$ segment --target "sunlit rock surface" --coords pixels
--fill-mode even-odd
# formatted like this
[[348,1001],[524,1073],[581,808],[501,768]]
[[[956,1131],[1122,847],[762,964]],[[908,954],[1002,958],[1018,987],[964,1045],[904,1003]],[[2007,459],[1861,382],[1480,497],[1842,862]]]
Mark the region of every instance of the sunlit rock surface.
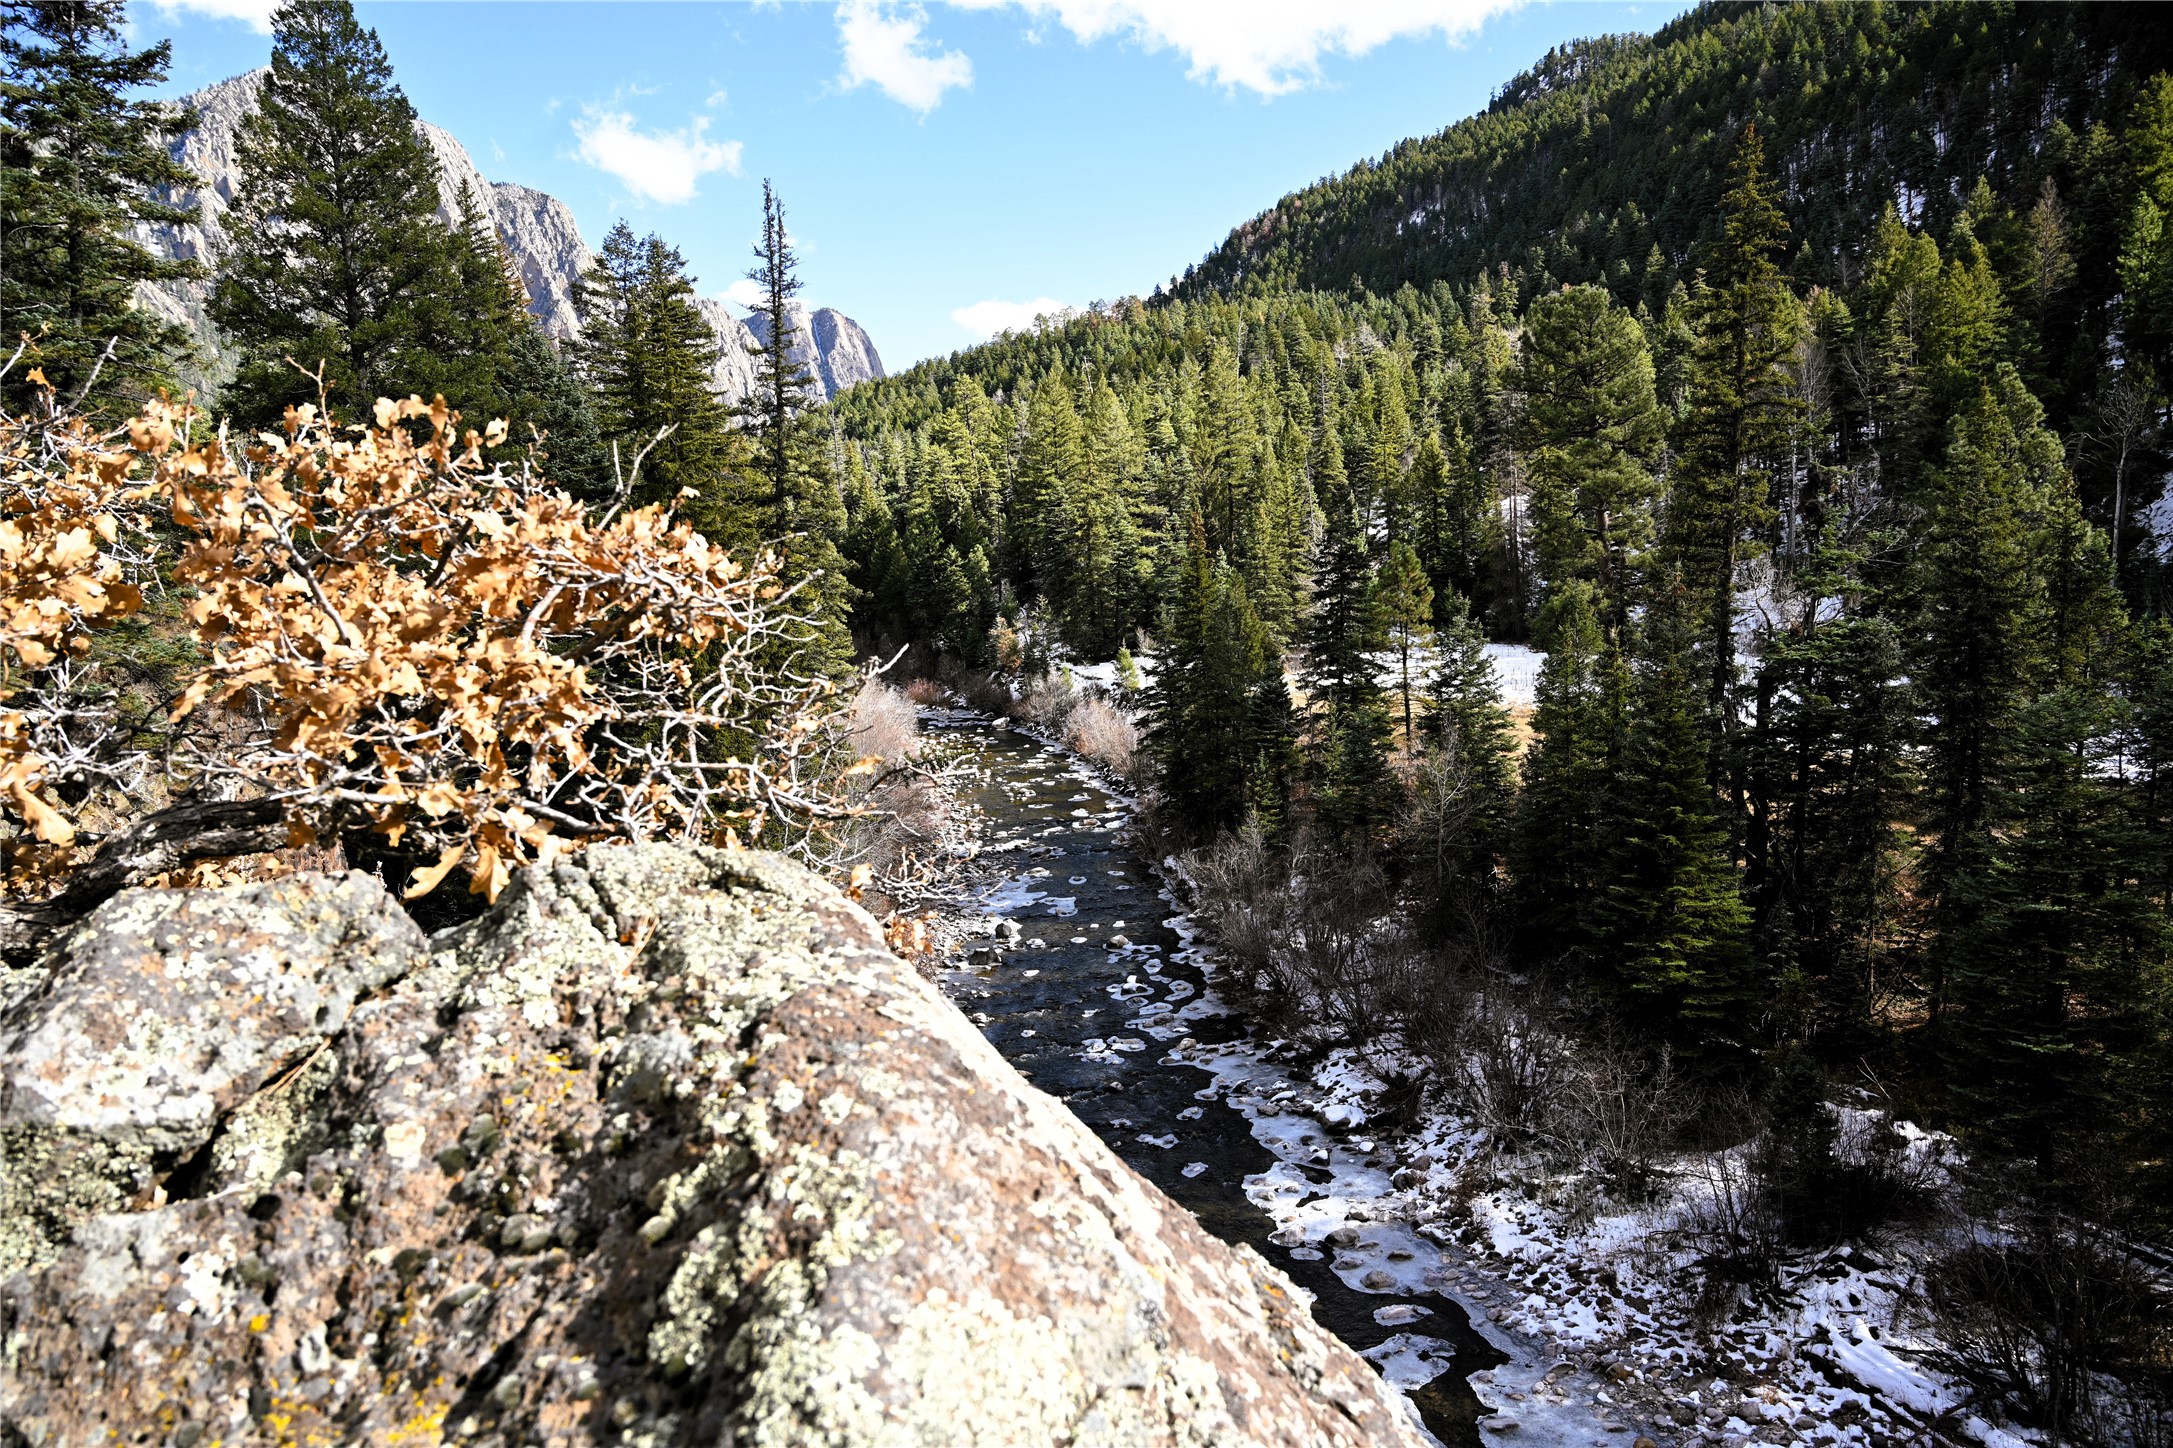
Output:
[[523,876],[482,920],[424,941],[368,876],[318,877],[190,894],[133,890],[105,906],[37,971],[5,983],[0,1232],[20,1271],[0,1287],[0,1437],[37,1444],[273,1441],[698,1444],[1416,1444],[1395,1396],[1370,1368],[1316,1326],[1288,1280],[1247,1249],[1223,1246],[1122,1163],[1056,1101],[1029,1088],[950,1004],[886,950],[870,917],[801,869],[769,855],[601,847]]

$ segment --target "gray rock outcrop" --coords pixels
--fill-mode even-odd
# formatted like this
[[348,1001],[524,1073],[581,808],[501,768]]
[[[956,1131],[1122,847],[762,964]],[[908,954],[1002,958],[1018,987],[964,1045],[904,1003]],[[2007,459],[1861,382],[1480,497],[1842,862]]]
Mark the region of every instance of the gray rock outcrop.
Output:
[[[882,363],[865,331],[850,318],[830,308],[811,309],[796,299],[787,303],[786,311],[794,329],[791,354],[815,380],[826,400],[852,385],[884,377]],[[754,315],[747,318],[745,329],[759,345],[768,345],[769,331],[765,317]]]
[[[141,288],[142,304],[196,332],[214,353],[212,372],[217,375],[216,337],[206,312],[210,270],[224,245],[226,215],[240,180],[235,142],[242,122],[256,107],[267,70],[259,68],[191,94],[179,103],[196,114],[195,125],[175,135],[169,145],[174,159],[199,178],[200,185],[165,192],[166,202],[197,213],[193,223],[139,227],[139,239],[160,256],[200,261],[207,274],[196,279]],[[574,287],[593,259],[570,209],[559,198],[525,186],[487,180],[457,138],[431,122],[419,121],[418,132],[439,162],[440,218],[454,220],[463,184],[489,215],[528,291],[531,307],[549,335],[563,339],[580,335]],[[884,375],[874,347],[858,324],[827,307],[808,315],[804,307],[795,317],[810,370],[819,378],[825,400],[844,387]],[[744,350],[754,337],[722,300],[704,299],[703,312],[717,333],[723,353],[714,382],[727,401],[744,399],[754,375]]]
[[[372,880],[356,874],[190,893],[133,890],[106,904],[6,995],[0,1061],[1,1230],[21,1270],[0,1286],[0,1440],[35,1444],[271,1442],[840,1445],[1417,1445],[1394,1390],[1312,1321],[1297,1288],[1254,1253],[1213,1240],[1051,1099],[1028,1087],[947,1001],[888,951],[868,915],[799,868],[767,855],[626,846],[593,849],[524,874],[482,919],[425,941]],[[58,1048],[69,1020],[85,1023],[77,1060]]]

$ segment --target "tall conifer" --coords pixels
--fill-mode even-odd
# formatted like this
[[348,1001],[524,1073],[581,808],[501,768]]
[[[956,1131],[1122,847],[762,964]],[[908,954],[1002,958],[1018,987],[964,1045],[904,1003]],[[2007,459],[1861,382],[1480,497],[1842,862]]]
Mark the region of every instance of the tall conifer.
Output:
[[1669,513],[1671,554],[1700,618],[1696,640],[1705,678],[1703,713],[1713,741],[1711,764],[1716,783],[1723,777],[1722,741],[1732,730],[1737,676],[1735,598],[1739,567],[1764,549],[1774,514],[1778,472],[1786,463],[1800,404],[1787,369],[1801,335],[1801,311],[1779,267],[1789,234],[1755,126],[1747,126],[1738,141],[1723,202],[1723,237],[1706,260],[1702,283],[1691,297],[1692,348],[1685,411],[1673,439],[1677,455]]
[[35,365],[67,399],[85,393],[91,409],[129,405],[173,381],[175,365],[192,347],[185,331],[135,304],[137,285],[184,277],[193,266],[156,258],[129,234],[137,225],[184,222],[192,217],[155,199],[154,191],[194,180],[169,157],[161,132],[180,122],[161,105],[133,94],[164,79],[170,59],[169,41],[131,52],[123,36],[127,9],[121,0],[9,0],[0,10],[0,192],[7,199],[0,220],[0,337],[12,353],[20,333],[35,337],[36,354],[6,379],[8,406],[22,409],[28,402],[27,372]]
[[378,396],[402,396],[441,379],[444,368],[425,351],[431,314],[461,303],[450,231],[438,218],[438,167],[374,31],[360,25],[348,0],[293,0],[274,13],[272,62],[256,110],[242,123],[235,142],[241,181],[227,218],[229,249],[222,260],[209,311],[239,352],[227,404],[248,419],[266,420],[291,402],[316,400],[296,369],[325,368],[325,389],[332,403],[349,417],[365,416]]

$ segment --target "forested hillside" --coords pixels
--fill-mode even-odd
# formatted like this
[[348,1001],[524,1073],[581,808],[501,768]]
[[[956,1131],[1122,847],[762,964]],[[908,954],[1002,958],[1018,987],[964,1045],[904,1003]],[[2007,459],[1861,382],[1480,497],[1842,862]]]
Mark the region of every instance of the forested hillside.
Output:
[[[852,390],[830,408],[862,638],[924,641],[965,667],[1008,663],[1045,645],[1091,660],[1151,642],[1161,667],[1145,703],[1163,821],[1179,835],[1253,829],[1298,879],[1309,848],[1363,859],[1446,957],[1556,972],[1586,1008],[1713,1076],[1772,1081],[1781,1062],[1876,1063],[1925,1110],[2048,1183],[2148,1208],[2173,1127],[2167,967],[2173,879],[2173,654],[2158,508],[2173,335],[2173,93],[2163,21],[2132,8],[1938,6],[1704,7],[1653,37],[1602,40],[1551,56],[1480,116],[1278,204],[1153,300],[1119,302]],[[1517,742],[1480,651],[1484,635],[1547,652],[1526,742]]]

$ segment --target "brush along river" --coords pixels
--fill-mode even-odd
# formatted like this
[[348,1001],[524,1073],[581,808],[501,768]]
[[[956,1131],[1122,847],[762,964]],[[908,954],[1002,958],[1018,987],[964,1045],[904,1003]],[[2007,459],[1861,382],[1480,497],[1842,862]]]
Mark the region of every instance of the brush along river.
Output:
[[1218,1236],[1256,1248],[1314,1296],[1314,1318],[1374,1363],[1408,1396],[1427,1429],[1445,1445],[1626,1443],[1624,1426],[1593,1413],[1591,1378],[1489,1323],[1462,1256],[1393,1217],[1393,1159],[1346,1107],[1333,1128],[1298,1105],[1310,1083],[1264,1050],[1212,989],[1209,949],[1131,838],[1129,805],[1066,752],[965,711],[929,710],[922,717],[933,738],[977,761],[978,775],[964,799],[980,813],[979,861],[997,876],[962,903],[973,931],[941,983],[996,1047],[1037,1087],[1056,1096],[1127,1161]]

